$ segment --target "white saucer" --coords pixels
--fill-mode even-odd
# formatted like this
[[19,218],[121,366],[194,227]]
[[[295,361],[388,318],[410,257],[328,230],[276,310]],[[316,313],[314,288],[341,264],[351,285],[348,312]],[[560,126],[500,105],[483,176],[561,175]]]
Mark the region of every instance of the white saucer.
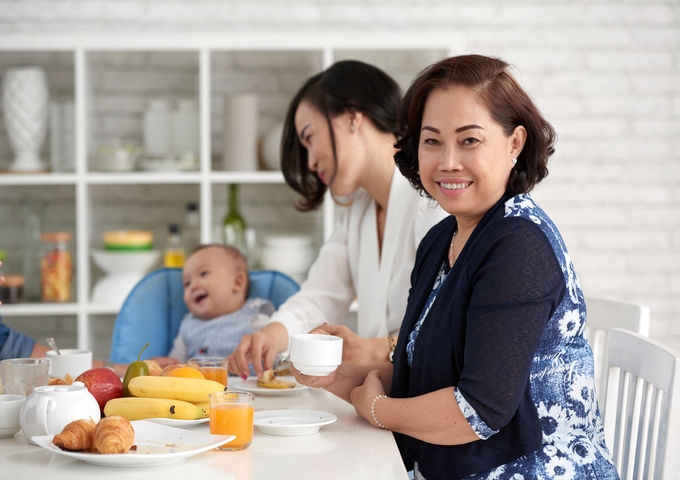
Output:
[[164,425],[179,428],[189,428],[201,424],[209,422],[209,418],[203,418],[191,420],[185,420],[166,418],[148,418],[147,421],[162,425]]
[[325,412],[310,410],[270,410],[264,411],[254,412],[254,425],[258,427],[259,431],[264,434],[275,435],[288,435],[288,436],[313,434],[319,431],[320,427],[333,423],[338,419],[335,415]]
[[[283,389],[276,389],[261,387],[257,385],[257,377],[252,376],[245,380],[238,378],[229,378],[229,389],[232,390],[244,391],[265,396],[281,396],[294,395],[309,389],[310,387],[296,383],[295,387]],[[276,377],[283,381],[295,381],[293,376]]]

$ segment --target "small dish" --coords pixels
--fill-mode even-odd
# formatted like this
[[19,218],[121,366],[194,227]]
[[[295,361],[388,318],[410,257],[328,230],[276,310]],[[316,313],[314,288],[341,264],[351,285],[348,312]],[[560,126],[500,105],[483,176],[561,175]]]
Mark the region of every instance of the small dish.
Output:
[[[229,388],[232,390],[240,390],[264,396],[282,396],[293,395],[308,390],[310,387],[296,383],[295,387],[284,389],[275,389],[258,386],[257,381],[257,377],[252,376],[245,380],[229,378]],[[283,381],[295,381],[294,376],[281,376],[277,378]]]
[[185,420],[166,418],[149,418],[145,420],[161,425],[179,428],[188,428],[209,422],[209,418],[205,417],[207,418],[203,418],[192,420]]
[[334,423],[337,419],[336,415],[325,412],[310,410],[271,410],[255,412],[254,417],[254,425],[258,428],[261,433],[271,435],[283,435],[287,436],[308,435],[317,433],[322,426]]
[[54,435],[36,436],[31,439],[39,446],[55,454],[70,457],[93,465],[115,467],[140,467],[170,464],[201,453],[214,449],[235,439],[235,435],[214,435],[202,432],[182,429],[161,425],[145,420],[139,420],[131,422],[135,431],[135,439],[134,443],[137,447],[137,451],[131,451],[124,454],[103,455],[98,453],[63,451],[52,443]]

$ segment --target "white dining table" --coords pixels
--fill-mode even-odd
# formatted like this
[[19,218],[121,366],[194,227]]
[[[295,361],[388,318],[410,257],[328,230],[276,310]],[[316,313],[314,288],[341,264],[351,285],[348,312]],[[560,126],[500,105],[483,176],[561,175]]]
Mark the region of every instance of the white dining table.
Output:
[[[337,422],[321,427],[317,433],[299,436],[263,435],[256,426],[252,444],[245,450],[236,452],[211,450],[168,465],[120,468],[91,465],[76,459],[53,453],[43,448],[29,444],[22,432],[9,439],[0,439],[0,480],[34,479],[61,480],[96,479],[155,480],[237,480],[338,479],[404,480],[409,478],[391,432],[375,428],[357,414],[351,405],[323,390],[309,389],[298,393],[281,396],[255,396],[255,411],[286,409],[297,410],[315,410],[331,413],[337,416]],[[193,426],[192,430],[209,432],[208,424]]]

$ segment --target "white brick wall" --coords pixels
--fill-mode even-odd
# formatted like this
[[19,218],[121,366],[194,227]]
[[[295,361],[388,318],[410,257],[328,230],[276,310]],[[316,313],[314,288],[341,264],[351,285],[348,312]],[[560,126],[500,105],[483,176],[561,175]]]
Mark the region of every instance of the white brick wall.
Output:
[[[187,0],[164,1],[158,0],[0,0],[0,32],[146,31],[173,32],[258,32],[262,35],[308,32],[310,49],[314,47],[318,32],[334,32],[340,35],[440,32],[443,38],[455,38],[456,53],[476,52],[500,56],[517,66],[516,72],[558,132],[559,138],[549,177],[536,189],[535,196],[562,229],[586,294],[648,304],[652,311],[652,336],[680,348],[680,89],[680,5],[677,0],[518,0],[514,2],[433,0],[261,0],[257,1]],[[102,98],[95,107],[106,113],[96,127],[100,135],[138,131],[139,119],[134,117],[145,94],[135,91],[136,75],[151,75],[164,64],[155,62],[126,73],[119,65],[120,75],[131,82],[129,91],[117,92],[118,98]],[[281,85],[262,85],[271,104],[267,119],[271,123],[281,116],[287,97],[317,61],[302,56]],[[407,82],[413,62],[405,62],[402,69],[397,59],[368,54],[369,58],[393,72],[403,84]],[[196,88],[175,64],[169,77],[177,79],[167,91],[192,92]],[[222,68],[215,74],[223,80],[228,62],[248,60],[229,54],[217,57]],[[250,80],[262,81],[262,64],[254,63]],[[60,74],[64,86],[73,80],[65,73]],[[213,130],[213,141],[219,142],[219,129]],[[266,215],[266,204],[257,215]],[[116,85],[102,85],[114,92]]]

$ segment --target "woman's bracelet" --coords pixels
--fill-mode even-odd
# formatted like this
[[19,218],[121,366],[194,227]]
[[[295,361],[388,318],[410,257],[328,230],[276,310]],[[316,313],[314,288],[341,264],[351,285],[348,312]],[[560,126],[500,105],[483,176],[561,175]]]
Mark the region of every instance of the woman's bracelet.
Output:
[[383,398],[389,398],[388,396],[383,394],[379,394],[372,400],[371,407],[371,414],[374,421],[376,425],[382,429],[387,429],[378,419],[375,410],[375,408],[377,401]]

